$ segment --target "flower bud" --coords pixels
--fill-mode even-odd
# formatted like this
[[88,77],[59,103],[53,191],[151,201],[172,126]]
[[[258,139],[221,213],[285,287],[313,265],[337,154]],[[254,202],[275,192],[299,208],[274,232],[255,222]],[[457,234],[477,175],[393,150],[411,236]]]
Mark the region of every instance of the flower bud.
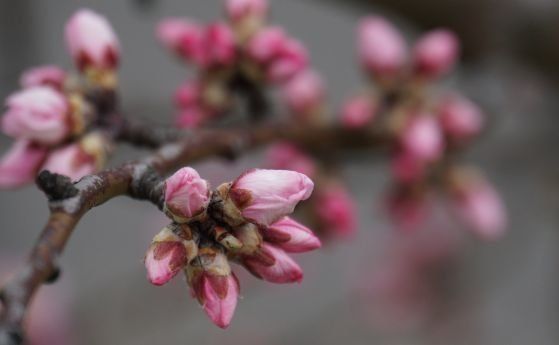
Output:
[[264,264],[261,260],[256,260],[250,257],[243,259],[243,264],[254,276],[273,283],[283,284],[288,283],[301,282],[303,278],[303,271],[295,261],[283,250],[268,244],[264,243],[261,250],[274,259],[273,264],[269,265]]
[[305,70],[308,65],[308,53],[306,48],[298,40],[291,38],[286,38],[281,43],[274,59],[269,65],[266,73],[269,80],[275,83],[284,83]]
[[156,35],[160,42],[167,48],[186,60],[194,63],[201,64],[203,60],[203,48],[202,44],[203,36],[203,28],[198,24],[185,18],[169,18],[160,22],[157,27]]
[[233,182],[227,196],[241,213],[242,217],[249,221],[262,226],[267,226],[278,220],[284,216],[292,213],[296,205],[299,201],[308,199],[312,192],[314,185],[312,181],[305,175],[293,171],[283,170],[252,169],[240,176]]
[[241,42],[244,42],[258,31],[263,25],[268,13],[268,4],[266,0],[227,0],[225,4],[226,13],[233,25],[237,36]]
[[272,243],[287,252],[294,253],[300,253],[314,250],[321,247],[321,241],[314,235],[312,231],[303,225],[288,217],[284,217],[263,230],[262,234],[265,240]]
[[61,142],[69,134],[70,128],[70,124],[68,119],[69,107],[67,100],[62,94],[51,88],[44,86],[37,86],[22,90],[9,96],[6,102],[8,109],[2,120],[2,129],[8,135],[15,138],[31,140],[42,144],[53,145]]
[[283,29],[279,27],[270,27],[260,30],[249,42],[247,48],[248,55],[258,63],[265,65],[269,63],[282,52],[282,47],[284,46],[287,39],[286,35]]
[[224,328],[228,327],[234,314],[240,289],[237,279],[230,269],[227,259],[224,254],[213,248],[200,248],[200,255],[186,268],[187,281],[197,299],[212,322],[219,327]]
[[28,88],[38,86],[48,86],[53,88],[57,90],[62,90],[66,77],[66,72],[57,66],[46,65],[32,68],[25,71],[22,75],[20,79],[20,83],[23,88]]
[[317,193],[314,205],[316,214],[322,227],[328,232],[338,236],[349,236],[355,233],[357,229],[357,217],[354,211],[356,208],[350,195],[346,189],[340,184],[332,183],[321,187]]
[[454,33],[443,29],[439,29],[429,32],[419,39],[415,45],[413,50],[414,66],[415,72],[419,75],[430,78],[437,78],[451,70],[457,60],[459,48],[458,39]]
[[392,158],[391,163],[391,170],[394,177],[398,182],[405,183],[411,183],[419,181],[425,177],[427,167],[425,162],[417,159],[413,156],[404,152],[399,152]]
[[443,138],[440,126],[435,117],[427,113],[423,113],[419,114],[414,114],[408,121],[401,134],[401,143],[403,151],[414,159],[428,161],[434,161],[440,158],[443,152],[444,146]]
[[323,105],[325,93],[323,80],[315,71],[306,71],[296,75],[288,82],[284,86],[282,91],[287,105],[292,112],[302,116],[306,116],[315,112]]
[[120,51],[118,40],[111,26],[106,18],[88,9],[82,9],[75,13],[66,24],[65,32],[67,45],[77,67],[82,71],[88,68],[104,70],[112,70],[118,67]]
[[422,193],[415,193],[400,186],[396,186],[396,188],[393,188],[387,196],[386,204],[388,214],[400,231],[409,232],[417,229],[425,220],[428,214],[428,206],[426,196]]
[[361,128],[372,123],[376,115],[377,109],[377,105],[368,95],[357,95],[347,100],[343,106],[340,113],[342,124],[348,128]]
[[358,52],[360,60],[367,71],[379,77],[393,77],[402,70],[406,62],[406,45],[404,39],[398,30],[388,21],[382,17],[372,16],[364,19],[360,22],[358,30]]
[[233,32],[231,31],[230,27],[223,23],[215,23],[210,25],[205,29],[203,39],[204,55],[203,53],[204,61],[203,60],[204,66],[228,66],[232,64],[236,57],[236,44]]
[[[171,224],[163,229],[155,236],[149,249],[148,250],[144,260],[147,271],[148,280],[155,285],[163,285],[173,278],[187,263],[197,256],[197,247],[195,243],[192,239],[192,234],[186,225],[179,226]],[[176,234],[180,233],[183,237]]]
[[186,108],[191,106],[198,105],[201,95],[201,89],[202,87],[198,81],[190,81],[184,83],[177,88],[174,95],[174,101],[178,108]]
[[47,149],[36,145],[26,140],[17,140],[7,153],[0,159],[0,188],[13,188],[22,186],[33,181],[39,168],[46,157],[47,153]]
[[209,185],[207,181],[201,178],[197,171],[189,167],[183,167],[165,181],[165,202],[164,207],[167,214],[177,222],[183,223],[201,214],[207,208],[210,198]]
[[317,169],[316,165],[312,158],[306,154],[294,145],[288,142],[284,142],[273,145],[268,151],[267,156],[267,164],[270,168],[296,171],[312,178],[315,174]]
[[453,95],[445,98],[439,106],[439,113],[441,126],[448,137],[457,141],[465,141],[480,133],[484,120],[481,111],[478,106],[469,100],[459,95]]

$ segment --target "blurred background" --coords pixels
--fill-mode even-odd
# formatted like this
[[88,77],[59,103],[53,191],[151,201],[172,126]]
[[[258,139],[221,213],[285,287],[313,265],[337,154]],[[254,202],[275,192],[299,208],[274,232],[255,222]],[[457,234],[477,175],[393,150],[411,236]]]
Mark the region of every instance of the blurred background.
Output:
[[[151,205],[120,197],[88,214],[78,227],[62,259],[63,274],[57,285],[46,287],[37,299],[45,301],[36,318],[52,322],[48,329],[60,328],[60,341],[44,342],[50,344],[251,344],[556,344],[559,337],[559,211],[558,113],[559,2],[551,0],[379,0],[375,1],[323,0],[271,0],[274,22],[284,26],[309,47],[314,65],[327,79],[332,106],[340,103],[343,98],[364,84],[355,60],[355,24],[361,16],[378,12],[391,18],[413,38],[423,30],[445,25],[455,30],[463,41],[464,63],[448,83],[459,88],[486,108],[492,119],[492,129],[471,149],[468,158],[482,167],[504,197],[510,217],[507,237],[495,243],[483,243],[465,235],[466,245],[459,256],[444,269],[441,293],[434,296],[407,296],[401,300],[411,302],[392,313],[372,298],[368,284],[390,256],[392,229],[378,206],[387,181],[387,163],[377,159],[355,161],[344,167],[343,174],[359,206],[360,226],[356,237],[326,245],[324,249],[298,258],[306,274],[301,286],[274,286],[240,273],[243,296],[230,329],[223,331],[212,325],[188,292],[185,282],[177,278],[164,287],[152,287],[146,279],[142,259],[152,237],[165,225],[166,219]],[[16,89],[20,72],[29,66],[50,63],[70,67],[62,36],[65,20],[77,9],[85,6],[107,15],[120,38],[123,49],[122,68],[120,72],[123,108],[128,115],[165,123],[170,122],[174,113],[171,101],[172,92],[190,71],[169,56],[154,40],[154,26],[162,17],[184,15],[209,21],[221,16],[221,0],[162,0],[80,1],[76,0],[0,1],[0,99]],[[0,192],[0,276],[4,276],[27,254],[48,214],[45,198],[35,187]],[[234,178],[248,166],[257,164],[261,152],[233,163],[214,160],[195,166],[214,185]],[[113,165],[144,154],[122,146],[112,161]],[[8,149],[9,139],[0,138],[1,151]]]

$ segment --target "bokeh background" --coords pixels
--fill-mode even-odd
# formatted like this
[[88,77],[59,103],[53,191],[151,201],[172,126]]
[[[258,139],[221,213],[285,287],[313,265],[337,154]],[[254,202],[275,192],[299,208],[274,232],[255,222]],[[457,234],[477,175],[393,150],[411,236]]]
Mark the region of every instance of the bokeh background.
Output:
[[[309,47],[314,65],[328,81],[331,104],[335,105],[363,83],[354,58],[354,35],[357,18],[370,13],[381,13],[395,20],[412,38],[425,29],[444,25],[456,30],[464,42],[464,64],[447,83],[459,88],[486,108],[492,123],[490,131],[470,150],[469,159],[482,166],[504,197],[510,216],[508,236],[496,243],[483,243],[466,235],[467,246],[445,272],[447,291],[436,315],[412,327],[387,327],[377,322],[379,309],[359,291],[389,250],[391,227],[380,210],[379,199],[387,184],[387,167],[383,159],[358,159],[344,167],[343,173],[359,206],[360,228],[356,238],[329,244],[322,250],[299,258],[305,271],[305,281],[299,286],[272,286],[241,273],[242,295],[234,321],[226,332],[210,324],[196,302],[190,298],[185,282],[178,278],[165,287],[154,288],[146,281],[142,258],[152,236],[165,224],[165,218],[151,205],[121,198],[95,209],[82,220],[62,259],[63,275],[57,284],[45,288],[38,298],[47,301],[46,320],[61,314],[52,327],[70,329],[67,344],[295,344],[556,344],[559,338],[559,194],[558,121],[559,2],[552,0],[389,0],[367,1],[272,0],[273,21],[284,26]],[[0,99],[15,89],[20,72],[28,66],[49,63],[71,66],[62,37],[64,21],[77,9],[84,5],[107,15],[121,40],[123,51],[121,76],[123,108],[128,115],[165,123],[172,119],[171,93],[189,71],[160,48],[154,38],[154,25],[165,16],[185,15],[211,21],[222,14],[220,0],[89,0],[0,1]],[[0,271],[9,273],[32,245],[48,214],[44,196],[33,186],[21,190],[0,192]],[[261,152],[233,163],[213,160],[195,166],[215,185],[235,177],[247,166],[257,164]],[[112,161],[113,165],[144,154],[122,146]],[[6,150],[10,141],[0,138],[0,149]]]

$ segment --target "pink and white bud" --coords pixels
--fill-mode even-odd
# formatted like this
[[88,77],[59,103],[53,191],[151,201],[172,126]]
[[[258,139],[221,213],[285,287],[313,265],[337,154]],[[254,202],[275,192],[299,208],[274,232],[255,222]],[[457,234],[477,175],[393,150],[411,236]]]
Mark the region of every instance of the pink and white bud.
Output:
[[324,83],[321,77],[315,71],[306,71],[296,75],[284,85],[282,90],[285,101],[290,110],[295,114],[306,115],[313,112],[323,104],[325,95]]
[[268,27],[259,31],[249,42],[247,48],[247,54],[259,64],[268,64],[281,53],[287,39],[286,35],[283,29],[279,27]]
[[288,217],[284,217],[263,230],[263,236],[266,241],[271,243],[287,252],[294,253],[299,253],[311,251],[320,248],[321,244],[320,240],[316,237],[312,231],[303,225]]
[[284,142],[273,145],[267,152],[267,164],[270,168],[296,171],[311,178],[315,175],[317,168],[313,158],[308,155],[292,144],[288,142]]
[[168,18],[163,20],[157,25],[156,34],[160,42],[167,48],[188,61],[200,64],[203,62],[203,29],[199,24],[184,18]]
[[404,153],[412,158],[425,161],[434,161],[440,158],[444,149],[444,142],[441,128],[435,117],[427,113],[421,113],[419,114],[414,114],[408,121],[401,134],[401,145]]
[[77,67],[82,71],[87,68],[104,69],[113,70],[118,66],[120,54],[120,49],[118,40],[110,24],[106,18],[91,10],[87,9],[81,9],[74,14],[67,23],[65,30],[66,43]]
[[242,217],[259,225],[268,226],[283,217],[293,212],[295,207],[299,201],[308,199],[313,191],[314,184],[307,176],[297,172],[285,170],[252,169],[241,175],[233,182],[228,194],[229,197],[241,212]]
[[357,95],[347,100],[343,106],[340,112],[341,121],[344,126],[348,128],[361,128],[371,124],[374,119],[375,118],[378,106],[376,102],[369,96],[365,95]]
[[445,98],[441,103],[438,110],[440,118],[441,125],[446,135],[452,139],[459,141],[465,141],[475,136],[481,132],[484,122],[482,112],[477,105],[462,96],[457,95],[453,95]]
[[260,260],[255,259],[248,257],[243,261],[243,265],[255,276],[264,280],[274,283],[281,284],[301,282],[303,278],[303,272],[299,265],[283,250],[274,246],[264,243],[261,248],[263,252],[274,260],[273,264],[267,265]]
[[319,189],[314,205],[315,211],[321,225],[326,231],[336,236],[346,237],[354,234],[357,229],[357,217],[355,213],[356,207],[351,196],[343,186],[338,184],[328,184]]
[[239,22],[255,18],[262,19],[266,17],[268,12],[268,4],[267,0],[227,0],[225,4],[226,13],[232,22]]
[[20,140],[15,142],[8,152],[0,159],[0,188],[15,188],[34,181],[36,175],[47,154],[47,149],[36,145],[26,140]]
[[178,108],[185,108],[198,105],[201,97],[202,85],[197,81],[188,81],[179,86],[175,92],[174,97],[174,102]]
[[165,182],[165,210],[176,222],[183,223],[201,214],[207,208],[210,198],[210,194],[209,185],[207,181],[201,178],[197,171],[189,167],[183,167],[171,176]]
[[458,191],[454,197],[454,207],[458,214],[471,228],[473,232],[482,238],[488,240],[494,240],[503,236],[506,230],[507,220],[506,209],[497,191],[487,182],[480,179],[471,181],[465,185]]
[[416,182],[422,180],[425,176],[427,166],[426,165],[425,161],[416,159],[416,157],[405,152],[399,152],[392,158],[391,163],[391,170],[392,174],[397,181],[403,183],[411,183]]
[[359,58],[365,69],[371,73],[380,77],[392,77],[402,71],[406,61],[406,43],[400,32],[388,21],[382,17],[374,16],[363,19],[360,23],[358,29],[358,52]]
[[229,66],[236,60],[236,44],[234,35],[230,27],[223,23],[215,23],[208,26],[205,30],[203,38],[203,45],[204,49],[203,52],[204,60],[203,62],[205,66]]
[[189,247],[184,244],[184,240],[174,233],[172,226],[168,226],[155,236],[146,254],[144,261],[147,272],[148,280],[153,284],[158,286],[163,285],[169,281],[187,264],[189,260],[196,256],[193,249],[198,247]]
[[2,120],[2,130],[9,136],[20,139],[28,139],[43,144],[51,145],[59,143],[66,138],[70,131],[69,110],[69,105],[65,97],[59,92],[47,86],[38,86],[28,88],[13,94],[7,98],[6,104],[8,108]]
[[429,78],[437,78],[451,70],[457,60],[459,52],[459,44],[457,36],[453,32],[443,29],[438,29],[427,33],[418,40],[413,49],[414,69],[417,74]]
[[287,37],[279,47],[280,48],[275,58],[268,67],[266,74],[270,81],[276,83],[285,83],[295,76],[303,72],[308,67],[308,54],[307,50],[302,43],[295,39]]
[[25,71],[22,75],[20,79],[20,83],[23,88],[28,88],[38,86],[48,86],[53,88],[57,90],[62,90],[65,80],[67,76],[65,71],[57,66],[49,65],[45,65],[32,68]]

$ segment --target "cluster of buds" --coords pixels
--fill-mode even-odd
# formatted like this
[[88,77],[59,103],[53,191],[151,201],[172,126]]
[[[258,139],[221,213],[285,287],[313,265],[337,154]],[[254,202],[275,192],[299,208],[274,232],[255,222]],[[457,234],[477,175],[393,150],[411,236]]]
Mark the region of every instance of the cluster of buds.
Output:
[[297,146],[288,142],[282,142],[272,145],[268,150],[266,158],[266,165],[271,168],[293,170],[304,174],[312,178],[315,183],[316,189],[311,198],[302,206],[301,212],[315,231],[325,238],[332,237],[340,238],[349,237],[357,231],[357,217],[355,204],[349,192],[341,179]]
[[[268,18],[268,4],[266,0],[225,0],[225,9],[227,21],[210,23],[206,25],[184,18],[169,18],[162,21],[157,28],[158,39],[170,50],[187,63],[194,64],[198,69],[196,77],[187,81],[177,89],[174,99],[179,111],[176,124],[181,127],[198,127],[213,121],[226,112],[234,108],[236,92],[248,97],[247,107],[248,112],[264,112],[265,98],[261,91],[265,85],[278,85],[281,89],[288,106],[296,114],[304,118],[313,117],[321,110],[324,96],[323,83],[317,73],[309,69],[307,50],[299,41],[291,37],[280,27],[265,25]],[[266,114],[250,114],[258,118]]]
[[230,324],[239,296],[239,283],[229,264],[233,262],[241,265],[258,278],[274,283],[289,283],[300,282],[304,276],[301,267],[287,254],[306,252],[319,248],[321,243],[311,230],[289,217],[298,202],[309,198],[315,184],[306,176],[295,171],[254,169],[246,172],[231,183],[224,183],[212,191],[208,182],[200,177],[194,169],[185,166],[165,181],[164,211],[173,222],[156,235],[146,255],[145,260],[149,281],[156,285],[163,285],[176,275],[179,271],[183,271],[193,295],[197,298],[211,321],[218,326],[224,328]]
[[388,197],[388,209],[401,228],[414,228],[427,216],[428,196],[434,190],[441,190],[445,198],[450,197],[451,202],[461,216],[473,230],[484,238],[494,238],[503,233],[505,225],[505,211],[497,194],[478,173],[476,179],[464,178],[471,169],[458,167],[454,158],[482,131],[485,119],[478,106],[457,92],[437,97],[429,96],[427,89],[452,69],[459,55],[459,41],[453,33],[444,29],[437,29],[420,36],[409,53],[404,38],[392,24],[384,18],[374,16],[363,19],[358,28],[358,53],[361,64],[376,86],[351,96],[340,109],[340,120],[345,127],[378,130],[388,133],[392,140],[391,161],[391,170],[394,182]]
[[110,147],[110,141],[95,125],[100,114],[94,102],[90,100],[90,93],[93,88],[99,94],[103,89],[106,93],[114,89],[116,81],[115,75],[119,54],[118,41],[106,19],[89,10],[79,10],[68,22],[66,28],[66,43],[77,67],[83,78],[79,79],[56,66],[40,66],[24,72],[20,80],[22,89],[9,96],[5,102],[6,110],[1,121],[1,128],[4,134],[16,140],[13,146],[0,162],[0,187],[17,187],[33,181],[38,171],[45,170],[65,175],[76,180],[103,167]]

